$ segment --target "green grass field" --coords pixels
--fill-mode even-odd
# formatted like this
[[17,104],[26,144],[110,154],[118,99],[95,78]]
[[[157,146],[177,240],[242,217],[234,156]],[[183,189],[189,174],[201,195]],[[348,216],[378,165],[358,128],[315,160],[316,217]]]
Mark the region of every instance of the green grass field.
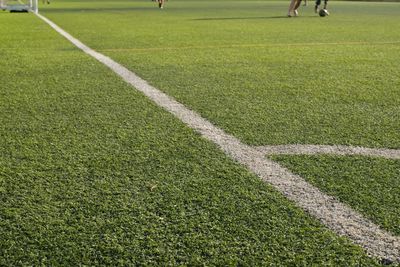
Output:
[[356,157],[306,156],[276,156],[276,159],[303,177],[311,183],[333,195],[338,196],[340,200],[354,207],[390,231],[393,231],[396,235],[400,235],[400,182],[399,178],[400,172],[400,160],[386,160],[374,158]]
[[287,6],[286,2],[252,1],[183,1],[167,3],[167,9],[160,11],[147,1],[143,2],[121,1],[121,8],[108,7],[108,1],[98,8],[78,5],[74,2],[67,2],[65,9],[45,10],[44,14],[91,47],[108,55],[125,65],[156,86],[197,111],[211,121],[247,143],[256,145],[293,143],[348,144],[375,147],[400,148],[400,78],[397,74],[400,67],[398,16],[400,5],[396,3],[355,3],[341,2],[332,4],[330,17],[322,19],[314,15],[312,5],[300,9],[301,17],[291,20],[285,17]]
[[[108,69],[76,48],[33,14],[0,14],[0,265],[9,266],[44,265],[48,266],[99,265],[160,265],[377,266],[380,259],[368,257],[362,248],[335,234],[242,166],[230,159],[217,147],[126,84]],[[90,47],[109,56],[243,142],[252,146],[283,144],[327,144],[400,149],[400,34],[398,30],[400,3],[330,2],[331,17],[319,18],[314,14],[312,3],[300,9],[300,18],[286,18],[287,1],[167,1],[165,10],[159,10],[152,1],[81,1],[57,0],[41,9],[41,13]],[[399,236],[400,161],[357,156],[285,156],[271,157],[326,193],[336,197],[394,235]]]

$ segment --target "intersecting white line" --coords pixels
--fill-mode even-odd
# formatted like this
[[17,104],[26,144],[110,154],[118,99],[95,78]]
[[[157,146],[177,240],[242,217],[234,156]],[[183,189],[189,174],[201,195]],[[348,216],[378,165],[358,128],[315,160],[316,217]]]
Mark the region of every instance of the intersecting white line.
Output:
[[215,143],[227,154],[248,168],[266,182],[272,185],[289,199],[308,212],[338,234],[350,238],[353,242],[362,246],[372,256],[400,262],[400,238],[389,233],[367,219],[346,205],[325,194],[315,187],[309,184],[299,176],[291,173],[277,163],[267,159],[261,151],[242,143],[236,138],[226,133],[196,113],[154,87],[123,66],[106,56],[93,50],[72,36],[42,15],[36,15],[47,23],[59,33],[83,51],[107,66],[124,80],[166,110],[173,114],[190,127],[198,132],[205,138]]
[[297,144],[295,145],[278,145],[260,146],[255,149],[267,155],[291,154],[292,155],[312,155],[321,154],[344,155],[356,155],[374,157],[379,157],[389,159],[400,159],[400,149],[385,149],[358,147],[353,146],[335,145],[331,146],[327,145],[305,145]]

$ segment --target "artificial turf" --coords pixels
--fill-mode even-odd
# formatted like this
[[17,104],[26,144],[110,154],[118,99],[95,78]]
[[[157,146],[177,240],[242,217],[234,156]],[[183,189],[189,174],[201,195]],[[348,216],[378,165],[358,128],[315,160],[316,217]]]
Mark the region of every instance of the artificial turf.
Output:
[[316,186],[328,194],[336,197],[342,202],[347,204],[360,212],[385,229],[390,231],[396,235],[400,235],[400,160],[393,160],[356,156],[347,157],[345,156],[309,156],[305,155],[299,156],[274,156],[273,159],[279,162],[295,173],[306,179],[310,183]]
[[245,169],[226,157],[219,149],[124,83],[109,70],[74,47],[32,14],[18,14],[0,13],[0,71],[0,265],[11,266],[42,265],[50,266],[99,265],[277,265],[376,266],[378,260],[367,257],[361,248],[334,234]]
[[285,18],[288,2],[282,1],[177,1],[166,2],[166,8],[160,11],[152,1],[81,1],[77,2],[60,1],[55,5],[42,10],[44,14],[91,47],[110,56],[225,130],[250,145],[281,144],[339,144],[371,147],[400,148],[400,91],[400,58],[399,3],[375,3],[333,2],[329,4],[330,16],[322,19],[313,13],[313,4],[301,8],[299,18]]

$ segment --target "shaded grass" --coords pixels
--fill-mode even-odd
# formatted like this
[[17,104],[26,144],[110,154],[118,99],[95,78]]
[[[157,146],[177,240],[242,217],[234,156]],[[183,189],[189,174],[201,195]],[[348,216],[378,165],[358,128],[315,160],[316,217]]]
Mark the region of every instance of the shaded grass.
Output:
[[272,156],[273,159],[281,163],[295,173],[303,177],[309,182],[328,194],[336,197],[341,201],[348,204],[384,228],[399,236],[400,234],[400,217],[398,216],[400,212],[400,161],[356,156],[347,157],[343,156],[307,156]]
[[[394,148],[400,148],[400,107],[399,52],[400,33],[397,29],[400,5],[396,3],[363,3],[337,2],[330,4],[331,16],[323,19],[315,16],[311,6],[301,9],[302,17],[291,19],[283,18],[287,8],[287,2],[255,1],[175,1],[168,3],[163,11],[158,10],[153,3],[146,1],[132,2],[123,0],[113,4],[106,1],[95,10],[87,11],[92,2],[86,1],[81,3],[61,2],[56,6],[43,10],[46,15],[90,46],[109,55],[152,83],[246,143],[254,145],[277,144],[337,144]],[[112,11],[111,5],[120,9]],[[81,12],[75,12],[81,7]]]
[[203,139],[172,116],[154,105],[142,95],[125,84],[107,69],[74,48],[32,15],[15,16],[8,14],[0,14],[1,33],[0,38],[1,68],[0,112],[0,265],[254,265],[279,265],[370,266],[378,264],[358,247],[332,233],[246,170],[229,159],[213,145]]

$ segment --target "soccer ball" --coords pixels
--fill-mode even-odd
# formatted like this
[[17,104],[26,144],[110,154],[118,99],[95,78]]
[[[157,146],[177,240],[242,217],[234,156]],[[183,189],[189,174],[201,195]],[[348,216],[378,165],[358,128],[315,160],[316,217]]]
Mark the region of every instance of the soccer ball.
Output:
[[319,15],[320,17],[324,17],[329,15],[329,13],[327,9],[323,9],[319,10]]

